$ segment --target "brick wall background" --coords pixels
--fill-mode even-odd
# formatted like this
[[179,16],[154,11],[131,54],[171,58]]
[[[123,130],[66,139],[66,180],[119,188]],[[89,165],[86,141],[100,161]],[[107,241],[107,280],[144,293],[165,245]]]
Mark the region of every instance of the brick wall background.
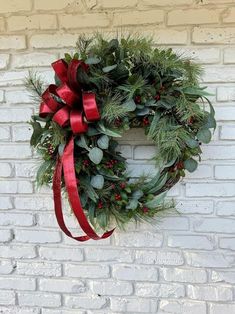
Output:
[[[136,313],[181,314],[235,314],[235,181],[235,124],[235,0],[229,0],[173,0],[0,0],[0,176],[0,313],[37,314],[97,314]],[[34,183],[35,158],[28,143],[31,132],[26,122],[37,109],[25,91],[22,81],[29,68],[37,68],[49,82],[54,74],[48,65],[67,51],[72,51],[79,33],[99,29],[105,32],[114,31],[120,27],[153,35],[157,44],[173,46],[177,51],[193,54],[205,67],[204,81],[214,95],[211,99],[215,105],[218,126],[211,144],[203,148],[203,161],[196,174],[190,175],[169,194],[176,197],[181,215],[164,219],[159,227],[144,225],[137,227],[131,225],[126,233],[118,232],[110,239],[100,242],[76,243],[63,236],[58,229],[53,213],[52,194],[48,189],[36,190]],[[130,132],[122,141],[122,149],[135,171],[151,171],[153,166],[146,160],[152,155],[152,147],[148,145],[143,135]],[[68,216],[70,226],[75,227],[73,218]]]

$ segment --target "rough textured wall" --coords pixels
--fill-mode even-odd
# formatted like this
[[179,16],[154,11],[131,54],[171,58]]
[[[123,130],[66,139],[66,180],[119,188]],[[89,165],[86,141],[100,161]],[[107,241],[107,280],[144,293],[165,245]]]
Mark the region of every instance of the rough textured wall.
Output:
[[[235,314],[234,290],[235,276],[235,161],[235,106],[235,0],[229,0],[174,0],[0,0],[0,194],[0,313],[83,314],[149,313],[168,314]],[[198,171],[188,177],[170,193],[178,199],[181,216],[165,218],[159,228],[143,225],[137,228],[132,225],[127,233],[117,233],[112,238],[104,241],[79,244],[64,237],[58,229],[54,217],[51,191],[46,189],[37,192],[34,183],[34,158],[28,142],[31,132],[26,122],[37,108],[32,103],[25,91],[22,82],[29,68],[36,67],[45,74],[48,81],[54,74],[48,65],[66,51],[72,51],[78,33],[102,29],[104,33],[121,27],[125,30],[129,29],[152,34],[158,44],[169,45],[179,50],[192,53],[205,67],[204,80],[214,94],[211,98],[215,105],[218,125],[213,142],[204,148],[203,161]],[[123,143],[123,151],[137,171],[144,169],[149,172],[152,166],[145,160],[151,156],[152,149],[141,135],[136,138],[131,132]],[[75,226],[70,216],[70,225]]]

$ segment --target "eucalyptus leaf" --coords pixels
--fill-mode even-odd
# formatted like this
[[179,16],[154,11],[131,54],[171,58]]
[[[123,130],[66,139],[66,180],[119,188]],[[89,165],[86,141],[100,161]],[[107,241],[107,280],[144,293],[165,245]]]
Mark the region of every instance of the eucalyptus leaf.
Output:
[[211,140],[211,133],[209,129],[200,129],[197,134],[197,136],[198,140],[206,144],[210,142]]
[[137,190],[133,192],[132,197],[134,199],[139,200],[144,194],[142,190]]
[[100,148],[96,147],[95,147],[91,149],[88,154],[89,159],[95,164],[99,164],[101,161],[103,157],[103,152]]
[[103,72],[106,73],[107,73],[113,70],[117,67],[117,64],[114,65],[108,66],[107,66],[102,69]]
[[150,201],[146,202],[145,205],[146,206],[151,209],[153,209],[160,205],[161,203],[164,199],[166,195],[167,191],[164,192],[156,196]]
[[161,179],[159,179],[154,187],[147,192],[153,194],[155,193],[161,189],[165,184],[168,178],[168,172],[166,173],[159,178]]
[[131,99],[127,101],[122,104],[123,107],[124,105],[126,109],[130,112],[135,111],[136,107],[136,105],[133,99]]
[[87,145],[86,140],[83,134],[81,134],[79,139],[75,140],[76,145],[77,145],[82,148],[84,148],[89,151],[90,150],[88,146]]
[[58,152],[60,156],[62,156],[64,151],[65,145],[66,144],[60,144],[58,147]]
[[202,96],[210,96],[214,94],[209,93],[204,90],[206,88],[194,87],[187,87],[182,90],[185,94],[193,95]]
[[97,129],[102,133],[112,137],[122,137],[122,135],[118,132],[115,130],[109,129],[104,126],[100,121],[98,124],[98,125]]
[[97,144],[101,149],[108,149],[109,145],[109,137],[107,135],[103,135],[98,139]]
[[197,161],[191,158],[189,159],[188,159],[184,161],[184,165],[185,169],[189,171],[189,172],[193,172],[197,169],[198,165]]
[[149,108],[145,107],[143,109],[139,110],[136,111],[137,116],[143,116],[149,114],[150,110]]
[[189,139],[188,137],[185,141],[187,146],[191,148],[195,148],[199,146],[199,142],[198,141],[194,139],[189,137]]
[[127,203],[126,209],[135,210],[138,206],[138,200],[136,199],[131,199],[128,204]]
[[101,59],[97,57],[90,57],[86,59],[85,63],[89,65],[96,64],[100,63]]
[[91,179],[91,184],[94,188],[98,189],[102,189],[104,185],[104,177],[101,175],[94,175],[96,176],[92,176]]

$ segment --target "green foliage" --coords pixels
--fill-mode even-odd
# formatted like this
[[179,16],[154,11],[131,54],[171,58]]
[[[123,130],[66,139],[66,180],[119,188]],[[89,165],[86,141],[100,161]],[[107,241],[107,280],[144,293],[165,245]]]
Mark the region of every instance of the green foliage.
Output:
[[[33,115],[31,123],[33,130],[31,145],[35,147],[44,160],[38,171],[37,182],[41,185],[51,183],[56,161],[63,153],[64,148],[69,139],[74,136],[75,146],[74,153],[76,174],[81,201],[91,223],[97,228],[105,229],[115,220],[118,226],[123,227],[129,220],[140,221],[154,221],[173,208],[173,203],[164,201],[167,191],[178,182],[180,178],[184,176],[186,170],[192,172],[196,170],[201,153],[200,143],[209,143],[211,139],[211,129],[215,129],[216,125],[214,109],[209,100],[205,87],[200,87],[199,82],[202,72],[201,66],[184,57],[177,54],[171,49],[153,48],[152,38],[144,38],[137,36],[117,37],[110,40],[98,33],[92,37],[80,36],[77,43],[77,52],[73,55],[66,53],[64,59],[68,64],[74,59],[78,59],[90,66],[87,72],[80,67],[77,74],[77,80],[83,90],[94,92],[101,117],[100,121],[89,122],[88,133],[72,135],[70,124],[62,128],[52,120],[53,114],[45,118]],[[157,173],[150,179],[143,176],[133,182],[128,174],[126,161],[118,151],[116,137],[122,137],[122,132],[134,127],[144,128],[147,138],[155,143]],[[26,81],[26,87],[32,90],[36,99],[40,99],[43,92],[43,81],[34,73],[30,73]],[[56,85],[61,83],[56,79]]]

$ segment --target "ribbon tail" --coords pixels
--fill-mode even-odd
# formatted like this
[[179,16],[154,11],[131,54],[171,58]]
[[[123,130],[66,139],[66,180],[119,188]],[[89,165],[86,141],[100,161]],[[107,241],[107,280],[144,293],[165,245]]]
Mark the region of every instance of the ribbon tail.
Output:
[[74,237],[68,229],[65,224],[65,222],[63,216],[62,208],[61,191],[61,187],[62,167],[62,162],[60,158],[59,158],[56,163],[56,167],[53,178],[53,185],[54,203],[55,213],[57,220],[58,223],[61,229],[67,236],[76,240],[80,242],[88,241],[91,238],[86,235],[87,236],[82,236]]
[[72,137],[69,142],[65,148],[62,159],[64,174],[65,183],[70,203],[72,209],[82,229],[90,239],[97,240],[103,239],[109,237],[113,233],[114,229],[104,233],[102,236],[97,235],[93,229],[88,221],[86,216],[82,208],[77,186],[75,171],[74,164],[74,141]]

